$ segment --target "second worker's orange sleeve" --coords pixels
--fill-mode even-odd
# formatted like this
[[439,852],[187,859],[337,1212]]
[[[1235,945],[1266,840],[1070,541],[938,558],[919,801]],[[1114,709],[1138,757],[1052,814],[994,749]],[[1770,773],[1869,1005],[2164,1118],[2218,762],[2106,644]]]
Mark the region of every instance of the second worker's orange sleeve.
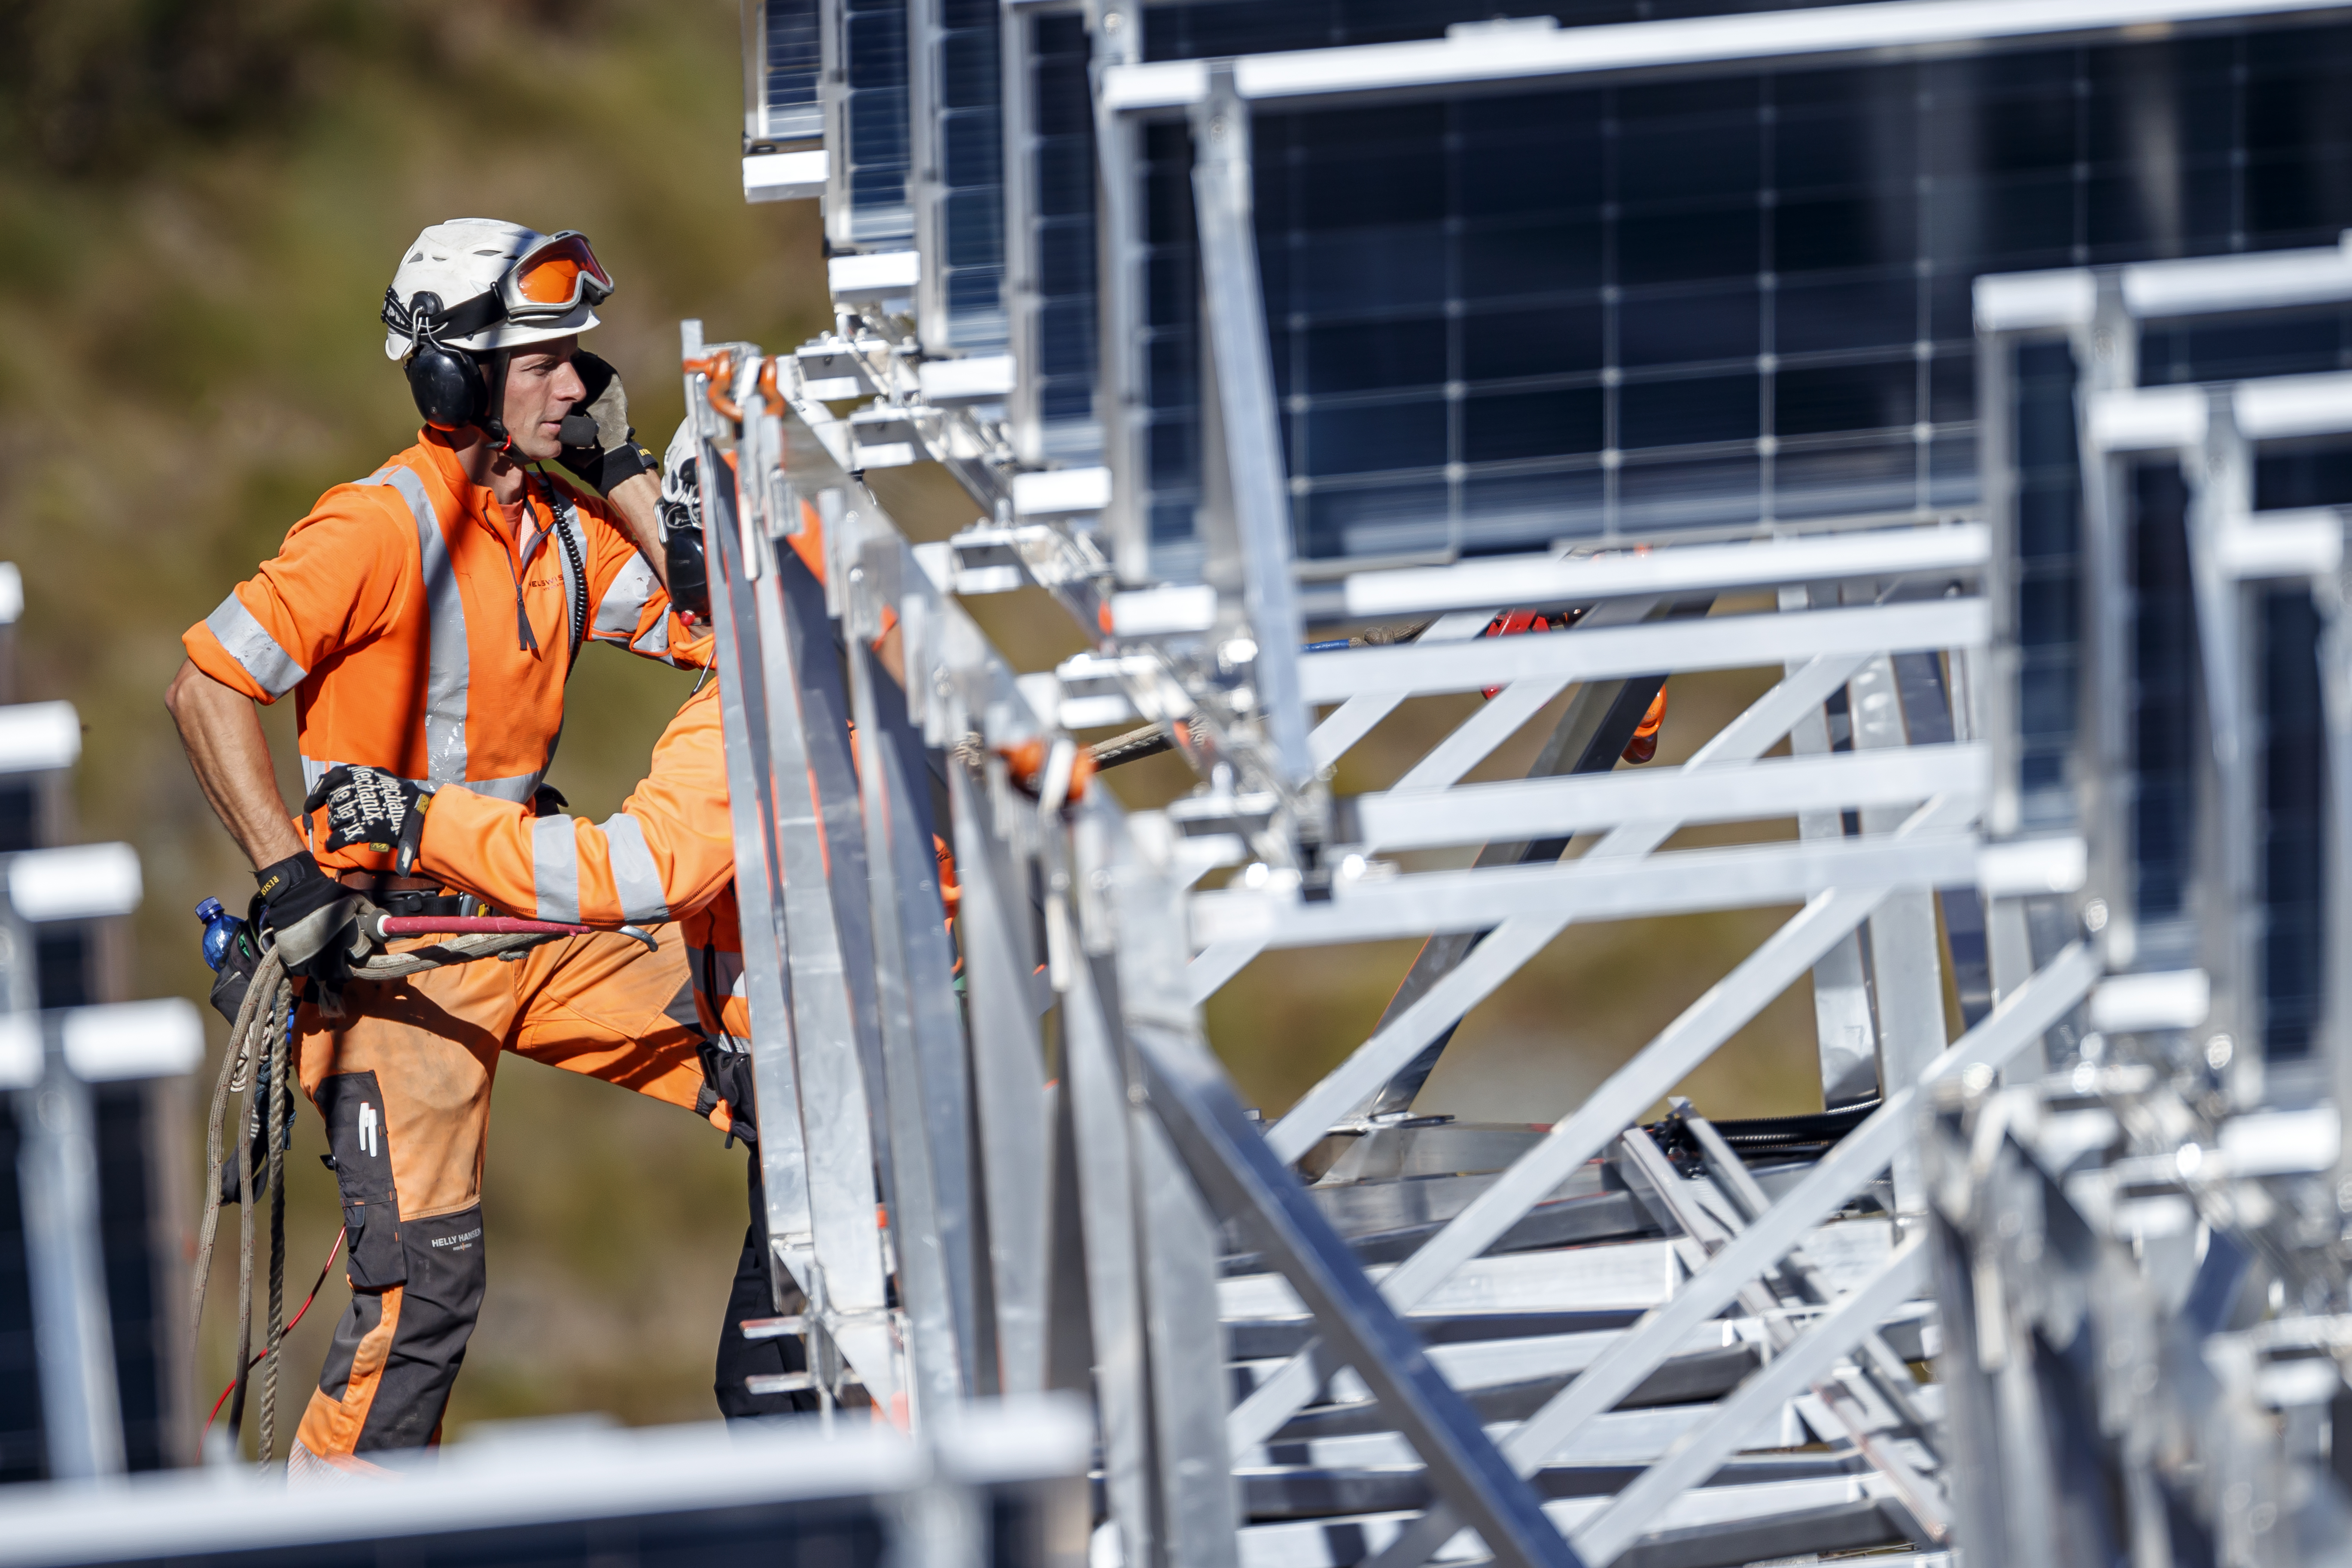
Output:
[[601,824],[572,816],[534,817],[529,808],[448,784],[436,793],[428,810],[416,871],[513,914],[608,926],[677,918],[707,905],[732,882],[734,861],[716,684],[689,697],[656,746],[651,771],[617,814]]
[[582,522],[587,553],[590,624],[586,636],[680,668],[707,668],[714,658],[715,644],[707,633],[697,633],[679,617],[652,567],[612,514],[608,504],[566,485]]

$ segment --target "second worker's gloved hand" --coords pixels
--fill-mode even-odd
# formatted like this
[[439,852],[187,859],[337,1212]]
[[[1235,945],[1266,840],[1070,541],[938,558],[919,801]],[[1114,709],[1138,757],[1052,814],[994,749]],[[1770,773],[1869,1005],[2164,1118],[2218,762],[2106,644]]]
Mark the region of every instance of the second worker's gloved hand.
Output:
[[634,429],[629,424],[625,389],[613,365],[594,354],[576,349],[570,363],[582,379],[586,395],[562,424],[562,464],[604,495],[626,479],[656,469],[652,454],[636,441]]
[[374,910],[372,900],[325,874],[310,853],[303,850],[256,873],[262,898],[261,925],[271,939],[288,973],[310,976],[323,1010],[339,1011],[329,1006],[354,962],[367,955],[372,944],[362,926],[362,917]]
[[331,852],[358,846],[396,855],[394,869],[399,876],[410,875],[420,850],[425,819],[433,796],[415,784],[372,766],[341,764],[329,771],[303,803],[305,814],[327,809],[329,836],[325,846]]
[[659,506],[668,589],[675,608],[688,621],[710,622],[711,611],[698,472],[700,443],[691,418],[682,420],[665,454]]
[[754,1080],[750,1053],[705,1038],[698,1047],[705,1080],[696,1110],[709,1118],[721,1103],[727,1107],[730,1124],[727,1142],[730,1148],[737,1137],[751,1145],[757,1142]]

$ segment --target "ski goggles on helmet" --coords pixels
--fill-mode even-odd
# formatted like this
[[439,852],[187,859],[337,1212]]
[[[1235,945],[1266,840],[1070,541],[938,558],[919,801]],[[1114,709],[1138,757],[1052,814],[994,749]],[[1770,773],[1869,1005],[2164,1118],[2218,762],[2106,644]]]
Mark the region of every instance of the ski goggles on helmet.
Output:
[[567,230],[541,238],[517,258],[490,289],[454,304],[446,304],[436,295],[421,292],[405,303],[388,287],[381,317],[391,332],[417,341],[458,344],[503,322],[529,326],[556,323],[583,306],[599,305],[614,292],[614,284],[595,258],[585,235]]
[[593,308],[613,294],[615,285],[595,257],[587,237],[576,231],[562,231],[541,238],[519,256],[495,289],[508,320],[518,323],[558,320],[585,303]]

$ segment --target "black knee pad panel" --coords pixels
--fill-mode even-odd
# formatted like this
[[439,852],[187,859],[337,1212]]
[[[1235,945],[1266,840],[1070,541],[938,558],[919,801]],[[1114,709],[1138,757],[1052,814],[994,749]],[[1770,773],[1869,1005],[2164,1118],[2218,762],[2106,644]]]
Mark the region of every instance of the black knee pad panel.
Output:
[[403,1283],[407,1278],[398,1202],[394,1184],[383,1100],[376,1075],[373,1071],[331,1075],[323,1079],[314,1098],[326,1122],[330,1148],[341,1191],[351,1280],[356,1289],[379,1289]]

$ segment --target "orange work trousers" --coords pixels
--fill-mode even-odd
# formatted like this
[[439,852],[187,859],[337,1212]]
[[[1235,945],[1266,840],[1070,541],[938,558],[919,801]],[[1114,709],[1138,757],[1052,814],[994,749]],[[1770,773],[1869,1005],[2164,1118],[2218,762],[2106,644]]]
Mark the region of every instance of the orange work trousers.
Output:
[[343,1205],[351,1298],[289,1455],[289,1471],[375,1468],[364,1455],[434,1442],[480,1305],[486,1278],[480,1198],[492,1081],[501,1051],[589,1075],[697,1111],[709,1106],[685,947],[675,923],[655,927],[658,950],[614,931],[566,939],[531,949],[512,963],[490,958],[425,972],[401,981],[348,985],[345,1017],[329,1022],[306,1004],[299,1016],[300,1083],[324,1117]]

